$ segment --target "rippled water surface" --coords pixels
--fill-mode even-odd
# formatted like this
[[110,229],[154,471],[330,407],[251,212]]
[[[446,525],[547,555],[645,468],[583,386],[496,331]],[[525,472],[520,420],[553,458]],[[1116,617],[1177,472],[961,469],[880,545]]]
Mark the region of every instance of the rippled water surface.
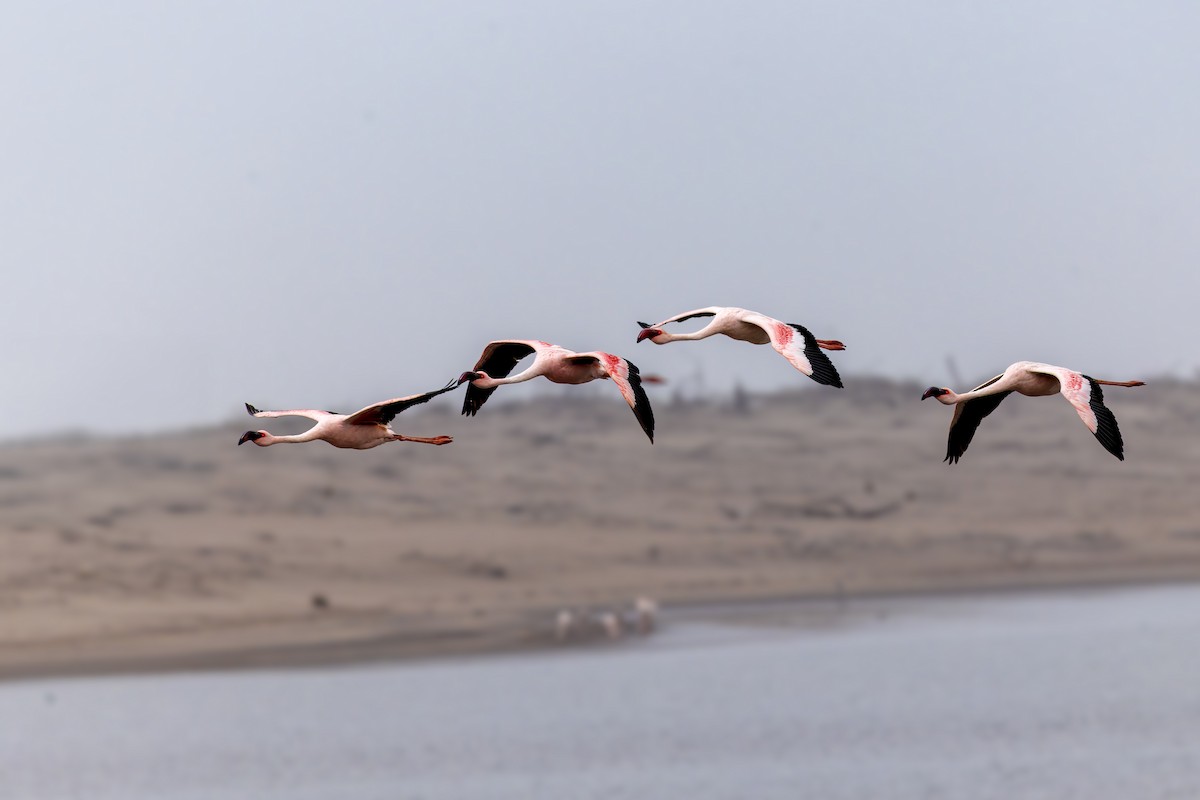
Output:
[[1200,588],[1169,588],[851,604],[838,625],[811,626],[811,609],[680,617],[650,641],[528,655],[336,669],[33,681],[0,686],[0,798],[307,800],[315,798],[504,798],[788,798],[1048,798],[1200,798]]

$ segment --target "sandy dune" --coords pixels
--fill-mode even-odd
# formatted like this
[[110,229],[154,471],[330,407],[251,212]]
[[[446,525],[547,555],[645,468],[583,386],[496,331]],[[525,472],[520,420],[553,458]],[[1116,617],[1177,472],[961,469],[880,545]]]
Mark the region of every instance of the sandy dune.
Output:
[[[493,402],[474,420],[457,416],[460,395],[401,416],[394,427],[412,435],[453,434],[457,442],[444,448],[399,443],[364,452],[342,452],[320,443],[263,449],[234,446],[249,418],[238,418],[225,427],[141,438],[10,443],[0,449],[0,675],[192,665],[237,665],[498,649],[547,640],[557,608],[622,604],[641,593],[671,604],[771,597],[1193,578],[1200,574],[1200,437],[1200,386],[1167,381],[1107,394],[1126,438],[1127,462],[1111,459],[1061,400],[1012,398],[985,422],[960,466],[942,464],[950,409],[917,401],[923,387],[858,378],[844,391],[817,388],[750,399],[740,412],[723,403],[681,403],[657,386],[658,444],[650,445],[609,386],[548,393],[528,402]],[[272,419],[270,429],[287,433],[304,426]]]

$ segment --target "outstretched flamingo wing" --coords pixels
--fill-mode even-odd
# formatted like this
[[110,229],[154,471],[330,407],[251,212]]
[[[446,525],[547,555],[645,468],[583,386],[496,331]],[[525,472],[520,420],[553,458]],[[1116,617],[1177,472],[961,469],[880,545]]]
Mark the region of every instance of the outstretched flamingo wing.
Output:
[[[551,347],[548,343],[537,340],[498,340],[488,343],[473,370],[485,372],[489,377],[497,379],[507,377],[521,360],[529,355]],[[461,414],[471,416],[475,415],[497,387],[484,388],[468,385]]]
[[425,403],[437,396],[453,390],[459,385],[457,381],[453,381],[440,389],[411,396],[383,401],[364,408],[347,417],[346,424],[355,425],[388,425],[400,413],[413,406]]
[[612,380],[633,412],[640,425],[650,440],[654,441],[655,418],[649,399],[642,386],[640,371],[637,366],[625,359],[609,353],[595,351],[587,353],[579,353],[567,359],[570,363],[599,363],[608,378]]
[[784,322],[755,312],[748,312],[740,316],[740,321],[761,327],[769,338],[773,348],[787,359],[794,367],[820,384],[843,388],[843,383],[835,367],[821,349],[812,333],[802,325]]
[[248,403],[245,403],[246,411],[252,416],[262,418],[275,418],[292,416],[308,418],[315,421],[319,421],[330,416],[337,416],[336,412],[324,411],[312,409],[292,410],[266,411],[260,410]]
[[671,323],[680,322],[695,318],[712,317],[721,311],[723,307],[708,307],[681,313],[653,325],[641,322],[637,323],[644,329],[649,328],[660,328],[664,325]]
[[1104,404],[1103,392],[1099,384],[1092,377],[1065,368],[1040,365],[1040,367],[1029,367],[1030,371],[1053,376],[1059,380],[1061,394],[1076,410],[1080,418],[1104,448],[1119,460],[1124,460],[1123,449],[1123,440],[1115,416]]
[[1010,390],[967,400],[956,405],[948,436],[946,456],[944,462],[957,463],[968,447],[981,421],[996,409],[999,405],[1012,391]]

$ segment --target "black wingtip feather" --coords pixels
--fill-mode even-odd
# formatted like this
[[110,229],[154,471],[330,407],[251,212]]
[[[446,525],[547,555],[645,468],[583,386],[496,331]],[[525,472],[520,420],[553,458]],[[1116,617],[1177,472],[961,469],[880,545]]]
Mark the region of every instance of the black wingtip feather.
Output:
[[1104,398],[1101,386],[1091,376],[1083,375],[1090,385],[1089,405],[1096,419],[1097,428],[1094,434],[1097,439],[1105,449],[1119,460],[1124,461],[1123,444],[1123,439],[1114,415],[1104,404]]
[[956,464],[969,446],[981,421],[996,409],[999,405],[1011,392],[1011,390],[991,395],[987,395],[973,399],[961,404],[961,411],[953,422],[948,434],[946,462]]
[[377,407],[375,415],[357,424],[390,424],[398,414],[414,406],[426,403],[436,397],[453,390],[458,386],[457,381],[452,381],[445,386],[436,390],[426,392],[398,402]]
[[[527,344],[516,342],[495,343],[496,345],[490,352],[485,348],[484,355],[476,364],[473,371],[482,372],[495,379],[506,378],[521,360],[535,352],[535,348]],[[480,388],[469,383],[462,411],[463,416],[475,416],[497,387]]]
[[628,381],[634,393],[635,401],[633,411],[640,425],[652,443],[654,442],[655,419],[649,399],[642,385],[639,368],[633,363],[626,360],[628,368]]
[[801,333],[805,341],[804,353],[813,371],[810,377],[819,384],[831,386],[837,388],[845,388],[836,368],[818,345],[814,335],[804,326],[789,322],[790,327]]
[[495,390],[495,387],[484,389],[469,384],[464,399],[462,411],[462,415],[467,416],[475,416],[483,405]]

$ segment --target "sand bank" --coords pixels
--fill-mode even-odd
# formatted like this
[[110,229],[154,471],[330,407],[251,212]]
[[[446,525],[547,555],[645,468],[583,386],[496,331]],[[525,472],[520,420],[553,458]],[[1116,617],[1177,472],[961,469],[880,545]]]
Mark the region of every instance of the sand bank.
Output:
[[413,435],[452,434],[452,446],[398,445],[351,453],[316,444],[255,449],[234,446],[245,423],[152,437],[11,443],[0,449],[0,677],[111,670],[305,663],[482,652],[548,644],[557,609],[613,607],[645,594],[667,605],[1093,583],[1190,580],[1200,576],[1200,441],[1193,433],[1200,414],[1200,386],[1165,382],[1110,398],[1127,440],[1127,461],[1118,463],[1103,451],[1064,402],[1023,400],[1000,406],[957,467],[941,463],[950,410],[917,402],[922,387],[859,379],[846,391],[808,390],[750,399],[748,407],[682,402],[658,390],[658,444],[648,445],[627,409],[605,392],[550,393],[526,403],[489,405],[486,418],[462,419],[450,403],[404,414],[397,429]]

